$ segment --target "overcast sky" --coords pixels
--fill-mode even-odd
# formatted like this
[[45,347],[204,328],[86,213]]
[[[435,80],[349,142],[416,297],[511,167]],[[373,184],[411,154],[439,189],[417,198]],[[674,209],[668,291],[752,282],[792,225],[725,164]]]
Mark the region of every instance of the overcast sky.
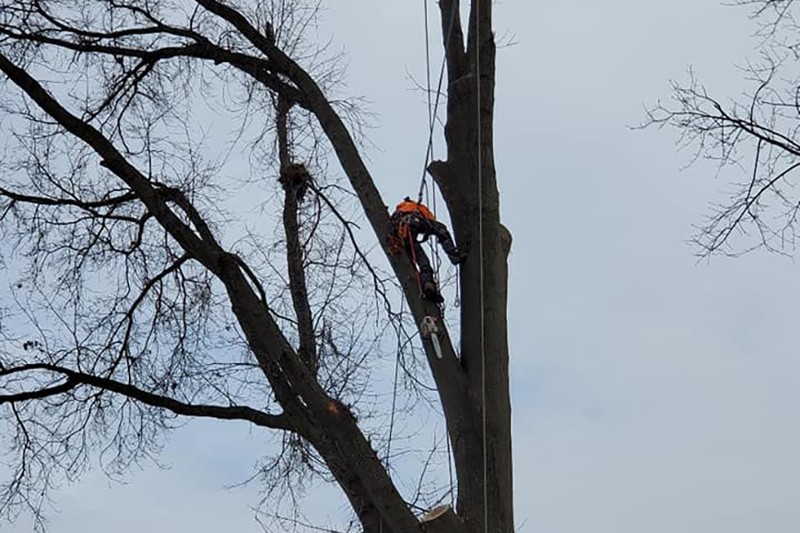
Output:
[[[523,533],[795,533],[800,530],[800,357],[797,344],[800,295],[798,268],[791,260],[763,254],[698,263],[687,241],[713,201],[723,199],[726,178],[704,163],[681,171],[690,154],[675,152],[673,131],[630,131],[643,118],[642,105],[669,97],[669,79],[684,80],[690,63],[714,94],[735,96],[744,88],[735,65],[753,52],[752,24],[743,8],[724,7],[717,0],[503,1],[496,2],[496,33],[517,44],[499,51],[497,81],[496,153],[504,219],[513,233],[510,300],[517,526]],[[261,443],[244,425],[197,423],[174,435],[162,458],[171,470],[150,469],[128,476],[129,486],[111,485],[99,474],[57,493],[60,512],[50,514],[54,533],[261,531],[249,509],[259,501],[255,490],[225,490],[225,486],[245,478]],[[349,0],[332,2],[322,21],[350,58],[347,92],[367,97],[378,115],[369,164],[388,200],[415,192],[424,157],[426,108],[407,73],[424,78],[421,0]],[[23,522],[2,531],[27,533],[29,526]]]

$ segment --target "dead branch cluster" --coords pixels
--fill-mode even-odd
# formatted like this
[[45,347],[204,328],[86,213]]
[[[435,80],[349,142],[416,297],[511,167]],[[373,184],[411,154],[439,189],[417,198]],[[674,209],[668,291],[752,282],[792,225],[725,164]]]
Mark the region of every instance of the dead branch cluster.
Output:
[[302,203],[311,182],[311,176],[303,163],[291,163],[281,168],[279,181],[287,194],[293,195],[298,203]]

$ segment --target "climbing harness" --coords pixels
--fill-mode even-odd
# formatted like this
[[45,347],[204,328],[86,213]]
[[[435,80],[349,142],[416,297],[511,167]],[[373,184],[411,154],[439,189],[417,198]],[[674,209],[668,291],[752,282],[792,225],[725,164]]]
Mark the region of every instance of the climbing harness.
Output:
[[407,251],[410,255],[420,292],[422,292],[422,282],[417,261],[415,249],[410,240],[414,238],[411,232],[408,222],[401,220],[397,222],[396,229],[389,238],[389,252],[393,255],[398,255]]
[[[392,218],[391,232],[387,239],[387,251],[392,255],[407,254],[413,264],[418,287],[423,298],[438,304],[442,304],[442,298],[438,288],[438,274],[441,263],[437,248],[430,238],[434,234],[437,240],[441,242],[442,236],[438,227],[444,227],[437,222],[434,212],[425,205],[407,197],[396,206]],[[424,242],[429,242],[431,253],[434,259],[433,264],[419,247]],[[449,245],[453,246],[449,234],[445,231]],[[449,247],[447,253],[455,253]]]

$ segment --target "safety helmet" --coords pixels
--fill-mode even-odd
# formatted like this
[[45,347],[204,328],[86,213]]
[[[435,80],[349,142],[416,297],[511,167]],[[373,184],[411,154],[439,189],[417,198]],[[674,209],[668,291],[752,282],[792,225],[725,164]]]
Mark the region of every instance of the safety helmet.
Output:
[[435,216],[429,208],[420,202],[416,202],[407,197],[396,206],[396,211],[403,213],[418,213],[425,218],[429,220],[435,220]]

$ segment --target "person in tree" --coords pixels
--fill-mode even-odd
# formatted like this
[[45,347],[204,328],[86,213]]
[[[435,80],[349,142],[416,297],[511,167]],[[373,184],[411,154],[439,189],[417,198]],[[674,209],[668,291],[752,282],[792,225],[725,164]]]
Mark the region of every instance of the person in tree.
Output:
[[452,264],[458,265],[464,261],[465,254],[458,250],[446,226],[436,220],[432,211],[420,202],[416,202],[407,197],[398,204],[391,216],[393,236],[402,243],[402,247],[409,255],[418,271],[418,277],[423,297],[438,304],[444,301],[436,283],[432,266],[428,257],[423,249],[422,245],[431,235],[435,236]]

